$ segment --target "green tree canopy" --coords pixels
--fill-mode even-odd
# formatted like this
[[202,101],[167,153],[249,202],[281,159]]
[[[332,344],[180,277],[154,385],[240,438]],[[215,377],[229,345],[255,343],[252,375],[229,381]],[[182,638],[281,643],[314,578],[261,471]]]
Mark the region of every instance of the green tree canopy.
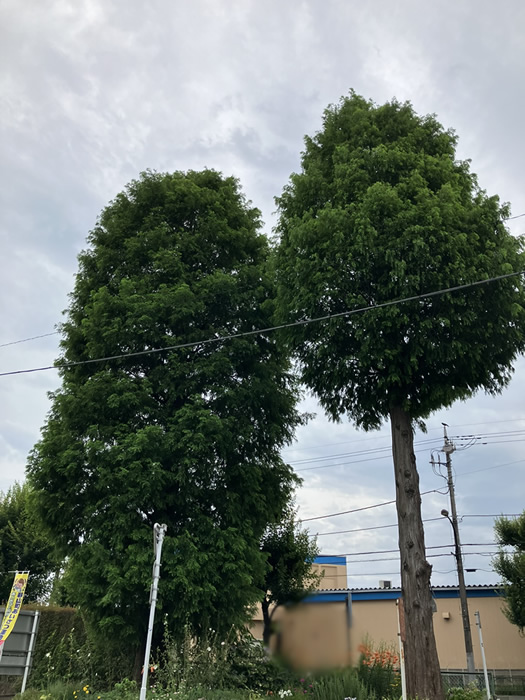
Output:
[[56,556],[52,540],[45,532],[33,506],[30,489],[27,483],[21,485],[17,483],[4,494],[0,492],[0,602],[6,602],[9,597],[14,575],[11,571],[30,571],[24,602],[33,602],[45,600],[52,589],[53,577],[59,567],[59,561]]
[[263,642],[268,645],[272,631],[271,626],[273,615],[279,606],[289,603],[297,603],[318,587],[320,575],[311,567],[319,552],[316,540],[311,538],[308,532],[302,529],[297,521],[294,509],[290,506],[280,521],[269,525],[262,539],[261,548],[268,556],[268,570],[262,587],[263,597],[261,603],[263,615]]
[[300,419],[295,407],[297,395],[285,355],[268,334],[257,334],[223,340],[223,336],[241,334],[271,325],[272,285],[266,270],[267,238],[259,232],[259,212],[246,203],[236,180],[209,171],[167,174],[145,173],[104,209],[89,239],[90,248],[79,255],[79,269],[62,333],[61,388],[52,394],[52,407],[40,441],[33,450],[28,469],[29,480],[40,496],[40,511],[68,559],[68,595],[100,629],[136,640],[145,629],[152,560],[152,524],[166,523],[159,605],[175,634],[187,623],[197,632],[208,625],[219,631],[245,618],[246,606],[257,601],[266,563],[259,544],[268,524],[279,520],[297,480],[280,456],[280,448],[289,442]]
[[520,516],[512,520],[502,517],[495,521],[495,532],[497,541],[502,546],[514,548],[513,554],[501,551],[493,562],[494,569],[502,578],[505,585],[506,598],[505,603],[505,611],[510,622],[518,626],[521,633],[525,633],[525,512]]
[[409,696],[441,697],[437,655],[433,635],[429,586],[431,567],[425,560],[418,477],[413,449],[413,423],[481,389],[493,394],[509,383],[511,364],[523,346],[524,293],[522,277],[517,276],[458,291],[377,308],[382,304],[525,270],[522,241],[512,237],[503,223],[510,210],[480,189],[468,163],[456,160],[456,136],[442,127],[434,116],[419,117],[410,105],[395,101],[379,106],[353,93],[324,112],[322,131],[305,139],[301,173],[293,174],[277,201],[280,213],[276,257],[279,321],[298,321],[361,309],[364,311],[324,322],[299,324],[287,329],[285,336],[301,367],[303,381],[313,390],[332,419],[350,418],[357,426],[372,430],[389,418],[392,428],[403,589],[407,631],[407,680]]

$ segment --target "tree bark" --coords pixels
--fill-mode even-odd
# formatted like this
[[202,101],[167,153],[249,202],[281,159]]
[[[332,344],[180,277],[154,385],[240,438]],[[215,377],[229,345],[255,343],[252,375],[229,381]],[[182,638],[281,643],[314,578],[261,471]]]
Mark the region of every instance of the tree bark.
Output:
[[136,681],[139,687],[141,683],[143,670],[145,651],[146,643],[144,638],[144,642],[142,639],[136,648],[132,672],[132,679]]
[[402,590],[406,630],[405,653],[407,691],[408,697],[432,700],[442,700],[444,696],[433,626],[432,597],[430,585],[431,565],[426,561],[424,534],[421,512],[421,500],[418,475],[413,445],[413,431],[410,417],[401,406],[392,406],[390,410],[393,458],[395,475]]
[[264,599],[261,604],[263,616],[263,643],[265,647],[269,647],[269,644],[272,630],[271,629],[271,616],[269,613],[269,606],[270,604],[268,600]]

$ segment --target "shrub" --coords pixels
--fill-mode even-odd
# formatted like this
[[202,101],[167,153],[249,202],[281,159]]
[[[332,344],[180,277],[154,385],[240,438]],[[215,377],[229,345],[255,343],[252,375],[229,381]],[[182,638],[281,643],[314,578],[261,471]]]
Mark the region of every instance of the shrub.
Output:
[[448,689],[446,696],[447,700],[483,700],[485,697],[485,692],[478,687],[475,683],[471,683],[463,687],[453,687]]
[[199,639],[192,638],[187,629],[182,643],[177,644],[169,635],[166,626],[163,651],[159,656],[158,663],[151,664],[154,670],[152,680],[156,687],[178,692],[191,688],[236,689],[246,689],[254,692],[265,693],[269,691],[276,692],[294,684],[298,676],[269,655],[260,641],[253,638],[249,631],[232,629],[226,639],[219,639],[214,630],[209,630],[207,634]]
[[398,654],[389,646],[382,645],[375,649],[372,643],[368,641],[360,646],[360,657],[358,665],[358,677],[368,690],[381,698],[398,698],[401,691],[401,685]]
[[347,668],[328,673],[316,674],[310,678],[311,682],[308,686],[306,693],[312,695],[313,700],[365,700],[368,698],[374,698],[374,693],[369,690],[363,681],[359,678],[357,670],[353,668]]

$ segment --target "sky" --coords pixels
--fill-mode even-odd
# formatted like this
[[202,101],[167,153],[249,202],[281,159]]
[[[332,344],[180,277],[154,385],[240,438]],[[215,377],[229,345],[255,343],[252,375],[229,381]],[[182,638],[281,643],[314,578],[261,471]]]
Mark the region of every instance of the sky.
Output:
[[[53,334],[73,286],[78,256],[102,208],[132,179],[146,169],[165,171],[213,168],[240,179],[245,194],[262,212],[267,234],[275,224],[274,197],[280,194],[291,173],[299,169],[304,136],[320,129],[323,110],[352,89],[379,104],[392,98],[411,101],[418,114],[434,113],[459,135],[458,158],[469,158],[483,188],[512,205],[511,233],[525,233],[525,196],[523,184],[525,91],[524,2],[515,0],[497,4],[486,0],[421,2],[417,0],[376,0],[367,4],[353,0],[191,0],[125,0],[0,0],[0,231],[2,254],[0,261],[0,372],[51,365],[57,356],[59,335]],[[433,470],[429,460],[443,458],[443,421],[458,450],[452,454],[465,563],[467,584],[494,584],[498,578],[491,568],[494,515],[521,513],[525,507],[525,359],[520,358],[509,387],[495,399],[480,394],[428,418],[428,433],[415,435],[427,543],[433,585],[456,585],[451,524],[439,512],[449,508],[444,479]],[[350,423],[330,424],[313,396],[306,396],[302,408],[316,415],[283,454],[304,480],[297,494],[297,511],[325,554],[348,555],[349,586],[356,588],[374,586],[382,579],[400,585],[394,486],[389,427],[369,434],[354,430]],[[47,393],[59,387],[56,371],[0,377],[0,491],[24,479],[25,463],[49,409]],[[310,519],[369,506],[375,507],[343,515]],[[28,342],[11,344],[34,336],[44,336]]]

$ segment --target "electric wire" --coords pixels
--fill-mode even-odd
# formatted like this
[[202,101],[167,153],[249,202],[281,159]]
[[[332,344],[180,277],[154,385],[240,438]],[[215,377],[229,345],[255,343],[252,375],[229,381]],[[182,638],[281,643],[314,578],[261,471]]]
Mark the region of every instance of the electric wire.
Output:
[[[35,340],[54,335],[58,334],[61,331],[54,331],[44,334],[38,335],[23,339],[12,341],[6,343],[0,344],[0,348],[21,343],[23,343]],[[525,213],[521,213],[523,214],[516,215],[503,219],[503,221],[513,220],[524,217]]]
[[6,347],[18,344],[24,343],[35,340],[48,337],[55,335],[59,333],[59,331],[56,331],[42,334],[27,338],[8,342],[0,344],[0,348]]
[[[307,518],[301,518],[300,520],[302,523],[316,520],[325,519],[338,516],[357,512],[361,512],[367,510],[393,504],[397,501],[394,499],[389,501],[385,502],[378,503],[349,510],[340,512]],[[444,495],[440,490],[436,489],[425,491],[420,493],[420,496],[426,495],[432,493],[439,493]]]
[[478,469],[465,472],[461,472],[457,474],[457,478],[459,478],[468,475],[482,472],[500,468],[514,465],[525,462],[525,459],[521,459],[515,461],[483,468]]
[[[361,563],[368,564],[373,562],[394,561],[399,561],[399,557],[387,557],[383,558],[367,559],[351,560],[347,560],[346,564],[349,565]],[[491,552],[467,552],[462,554],[465,556],[478,556],[493,557],[495,553]],[[426,555],[426,559],[433,558],[446,557],[448,556],[455,557],[455,552],[450,552],[448,553],[444,553],[430,554]]]
[[[343,466],[347,466],[364,463],[374,461],[388,459],[390,455],[386,454],[359,460],[355,460],[348,462],[334,464],[328,465],[324,465],[294,470],[297,473],[301,473],[309,471],[334,468]],[[425,448],[420,450],[414,450],[415,454],[419,454],[427,451]]]
[[[305,447],[296,446],[285,448],[282,452],[296,452],[323,449],[327,447],[332,447],[340,445],[374,441],[383,440],[391,440],[389,435],[378,436],[366,438],[359,438],[331,443],[322,443]],[[495,425],[499,423],[521,422],[525,422],[525,417],[494,421],[488,421],[464,424],[455,425],[455,428],[482,425]],[[438,430],[442,431],[442,426],[437,427],[428,428],[428,432]],[[458,439],[466,436],[451,436],[450,439]],[[443,438],[439,437],[437,438],[427,438],[430,440],[440,440]],[[383,449],[390,449],[390,443]],[[296,463],[289,461],[287,463]]]
[[[293,470],[297,473],[318,470],[349,466],[389,458],[389,453],[377,456],[359,460],[354,460],[347,462],[296,469]],[[378,451],[390,451],[392,446],[388,445],[383,448],[377,448],[373,449],[347,453],[340,455],[332,455],[324,457],[313,458],[310,462],[323,461],[341,456],[347,456],[373,454]],[[505,444],[513,442],[520,442],[525,441],[523,440],[496,441],[489,443],[477,443],[473,442],[472,445],[477,444]],[[439,466],[437,459],[431,468],[437,476],[441,476],[446,479],[446,475],[440,474],[436,471],[436,465]],[[415,442],[414,445],[419,445],[431,443],[440,438],[436,438],[427,441]],[[426,452],[426,449],[414,450],[415,454]],[[502,466],[509,466],[506,464],[486,468],[489,469],[498,468]],[[292,465],[303,462],[293,462],[287,462]],[[474,472],[463,472],[463,474],[476,473]],[[440,450],[433,450],[435,452]]]
[[[308,533],[310,537],[315,537],[324,536],[345,534],[393,528],[398,527],[398,523],[391,523],[393,524],[366,527],[362,528],[357,528],[346,530],[321,533]],[[473,514],[459,515],[457,520],[461,522],[463,518],[478,518],[513,517],[519,517],[520,514],[516,513],[502,513],[500,514]],[[434,522],[445,522],[443,516],[439,517],[431,518],[421,520],[423,523]]]
[[[288,464],[293,465],[304,464],[309,463],[342,457],[347,457],[374,454],[372,453],[387,451],[391,449],[391,445],[390,444],[383,447],[371,448],[350,452],[328,455],[326,456],[309,458],[298,460],[287,461]],[[414,446],[418,446],[442,440],[442,438],[435,437],[437,438],[430,438],[414,442]]]
[[[396,549],[377,550],[358,552],[354,552],[331,555],[332,556],[345,557],[374,555],[379,554],[385,554],[398,552],[400,548],[394,548]],[[484,547],[489,546],[491,547],[498,546],[497,543],[461,543],[461,547],[483,546]],[[442,549],[447,549],[456,547],[454,543],[442,545],[425,546],[425,550]]]
[[228,340],[262,334],[293,327],[303,326],[318,322],[339,318],[347,317],[361,313],[372,311],[396,305],[430,298],[503,280],[524,275],[524,270],[486,279],[412,296],[331,314],[327,314],[319,317],[302,319],[265,328],[214,337],[198,341],[192,341],[159,348],[152,348],[135,352],[121,353],[98,358],[92,358],[69,362],[58,362],[52,365],[5,372],[0,373],[0,377],[40,372],[44,371],[66,369],[78,366],[127,358],[136,357],[219,343]]

